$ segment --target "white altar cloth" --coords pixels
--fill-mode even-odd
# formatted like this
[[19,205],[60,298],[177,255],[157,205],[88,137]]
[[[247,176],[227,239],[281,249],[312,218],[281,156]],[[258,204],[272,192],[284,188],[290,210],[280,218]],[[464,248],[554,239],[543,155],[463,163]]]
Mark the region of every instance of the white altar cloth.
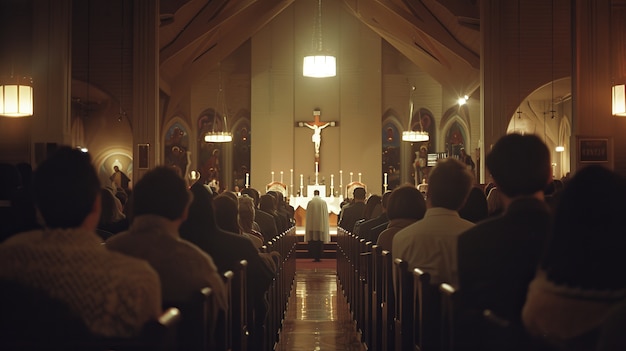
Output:
[[[340,206],[343,200],[343,195],[338,197],[322,197],[327,203],[329,213],[339,214],[341,208]],[[309,201],[310,201],[312,197],[297,197],[291,196],[289,202],[296,210],[299,206],[305,210]],[[312,196],[312,191],[311,194]]]

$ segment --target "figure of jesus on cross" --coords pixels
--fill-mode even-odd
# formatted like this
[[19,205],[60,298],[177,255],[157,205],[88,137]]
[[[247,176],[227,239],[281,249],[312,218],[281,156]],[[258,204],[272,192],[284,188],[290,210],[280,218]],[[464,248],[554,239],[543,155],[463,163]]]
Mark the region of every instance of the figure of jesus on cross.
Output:
[[329,126],[334,127],[337,123],[333,121],[324,123],[320,121],[320,117],[321,111],[319,110],[314,110],[314,122],[298,122],[298,126],[303,127],[307,127],[313,130],[312,141],[314,143],[315,153],[315,161],[319,162],[320,155],[321,135],[321,130]]

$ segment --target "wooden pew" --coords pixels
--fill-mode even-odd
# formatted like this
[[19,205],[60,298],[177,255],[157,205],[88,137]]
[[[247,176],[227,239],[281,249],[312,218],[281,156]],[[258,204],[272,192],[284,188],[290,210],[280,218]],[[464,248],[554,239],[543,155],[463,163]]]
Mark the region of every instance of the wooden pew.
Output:
[[226,287],[228,304],[228,309],[225,311],[219,311],[217,319],[217,324],[215,330],[215,347],[216,351],[226,351],[232,349],[232,335],[233,333],[232,328],[233,324],[232,307],[233,302],[232,299],[232,282],[234,278],[234,272],[230,270],[223,273],[222,277]]
[[441,351],[452,351],[456,350],[455,346],[455,330],[456,318],[455,314],[457,295],[456,289],[447,283],[442,283],[439,288],[441,295]]
[[395,315],[394,322],[396,350],[405,351],[412,351],[415,349],[414,332],[414,289],[413,276],[406,261],[396,258],[394,261],[394,275],[395,287],[394,291],[395,301]]
[[214,330],[216,322],[217,308],[211,295],[212,291],[208,286],[193,293],[188,301],[166,302],[163,304],[165,308],[174,307],[179,309],[181,313],[181,320],[177,335],[177,345],[180,350],[203,351],[215,349]]
[[372,247],[373,245],[372,241],[367,241],[362,249],[361,256],[361,265],[362,273],[361,273],[363,284],[363,299],[362,303],[363,313],[362,330],[363,342],[367,345],[372,345],[373,332],[372,323],[373,325],[372,317],[373,319],[372,305],[374,290],[374,268]]
[[247,290],[247,260],[241,260],[235,270],[231,288],[231,302],[230,309],[232,312],[231,316],[232,330],[232,351],[246,351],[248,346],[248,313]]
[[393,283],[393,265],[391,251],[383,250],[381,255],[382,265],[381,269],[382,271],[382,300],[381,305],[382,309],[381,313],[382,317],[381,327],[382,325],[382,350],[395,350],[395,328],[394,323],[395,305],[395,301]]
[[439,305],[434,303],[434,297],[437,295],[430,283],[430,274],[427,273],[418,268],[413,268],[413,289],[415,305],[413,320],[415,324],[415,342],[416,350],[424,351],[424,349],[428,350],[428,342],[425,341],[425,330],[431,331],[432,328],[425,329],[424,323],[430,323],[431,326],[439,321],[427,317],[431,317],[428,312],[425,312],[426,305],[433,306],[437,306]]
[[371,350],[382,350],[382,339],[383,331],[382,322],[383,284],[382,248],[376,245],[371,246],[372,256],[372,280],[373,282],[372,287],[373,291],[372,295],[371,308],[372,315],[371,320],[371,328],[372,334],[370,343],[368,345]]

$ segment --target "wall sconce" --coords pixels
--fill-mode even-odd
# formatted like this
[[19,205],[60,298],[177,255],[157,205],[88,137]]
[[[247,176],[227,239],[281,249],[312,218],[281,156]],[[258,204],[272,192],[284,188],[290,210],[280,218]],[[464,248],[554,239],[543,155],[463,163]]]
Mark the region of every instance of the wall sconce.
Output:
[[0,80],[0,115],[13,118],[28,117],[33,115],[33,88],[32,79],[28,77],[21,77],[12,75],[9,77],[2,77]]
[[617,116],[626,117],[626,90],[625,85],[621,84],[612,86],[612,115]]

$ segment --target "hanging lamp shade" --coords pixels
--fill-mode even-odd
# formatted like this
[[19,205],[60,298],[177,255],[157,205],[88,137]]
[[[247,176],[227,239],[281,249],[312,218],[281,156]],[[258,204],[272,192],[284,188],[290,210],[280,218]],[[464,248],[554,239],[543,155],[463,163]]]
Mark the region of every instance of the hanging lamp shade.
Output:
[[318,0],[318,6],[312,43],[314,48],[311,54],[304,57],[303,64],[303,77],[324,78],[336,76],[336,57],[325,51],[323,47],[322,34],[322,13],[321,0]]
[[615,116],[619,116],[626,117],[626,87],[622,84],[612,86],[612,114]]
[[[228,130],[227,117],[228,109],[226,105],[226,98],[222,86],[221,63],[219,63],[220,68],[218,80],[218,90],[216,104],[216,108],[214,112],[214,116],[211,130],[206,133],[204,137],[205,142],[218,143],[224,143],[232,141],[232,133]],[[217,108],[221,108],[222,112],[222,124],[221,128],[217,127],[219,115],[218,114]]]
[[414,142],[419,142],[428,141],[429,139],[429,135],[427,132],[423,131],[403,131],[402,134],[402,139],[403,141]]
[[216,132],[212,131],[206,133],[204,138],[205,142],[218,143],[231,142],[232,140],[232,134],[228,132]]
[[15,118],[33,116],[33,88],[32,79],[28,77],[11,76],[0,78],[0,115]]
[[332,77],[336,76],[336,57],[329,55],[323,55],[320,53],[319,55],[315,55],[305,56],[303,62],[303,76],[307,77],[320,78]]
[[424,131],[421,120],[421,113],[419,116],[419,124],[420,130],[412,130],[412,121],[414,105],[413,100],[413,95],[415,91],[416,87],[411,85],[410,100],[410,108],[408,129],[402,132],[402,140],[409,142],[423,142],[429,140],[429,136],[428,132]]

